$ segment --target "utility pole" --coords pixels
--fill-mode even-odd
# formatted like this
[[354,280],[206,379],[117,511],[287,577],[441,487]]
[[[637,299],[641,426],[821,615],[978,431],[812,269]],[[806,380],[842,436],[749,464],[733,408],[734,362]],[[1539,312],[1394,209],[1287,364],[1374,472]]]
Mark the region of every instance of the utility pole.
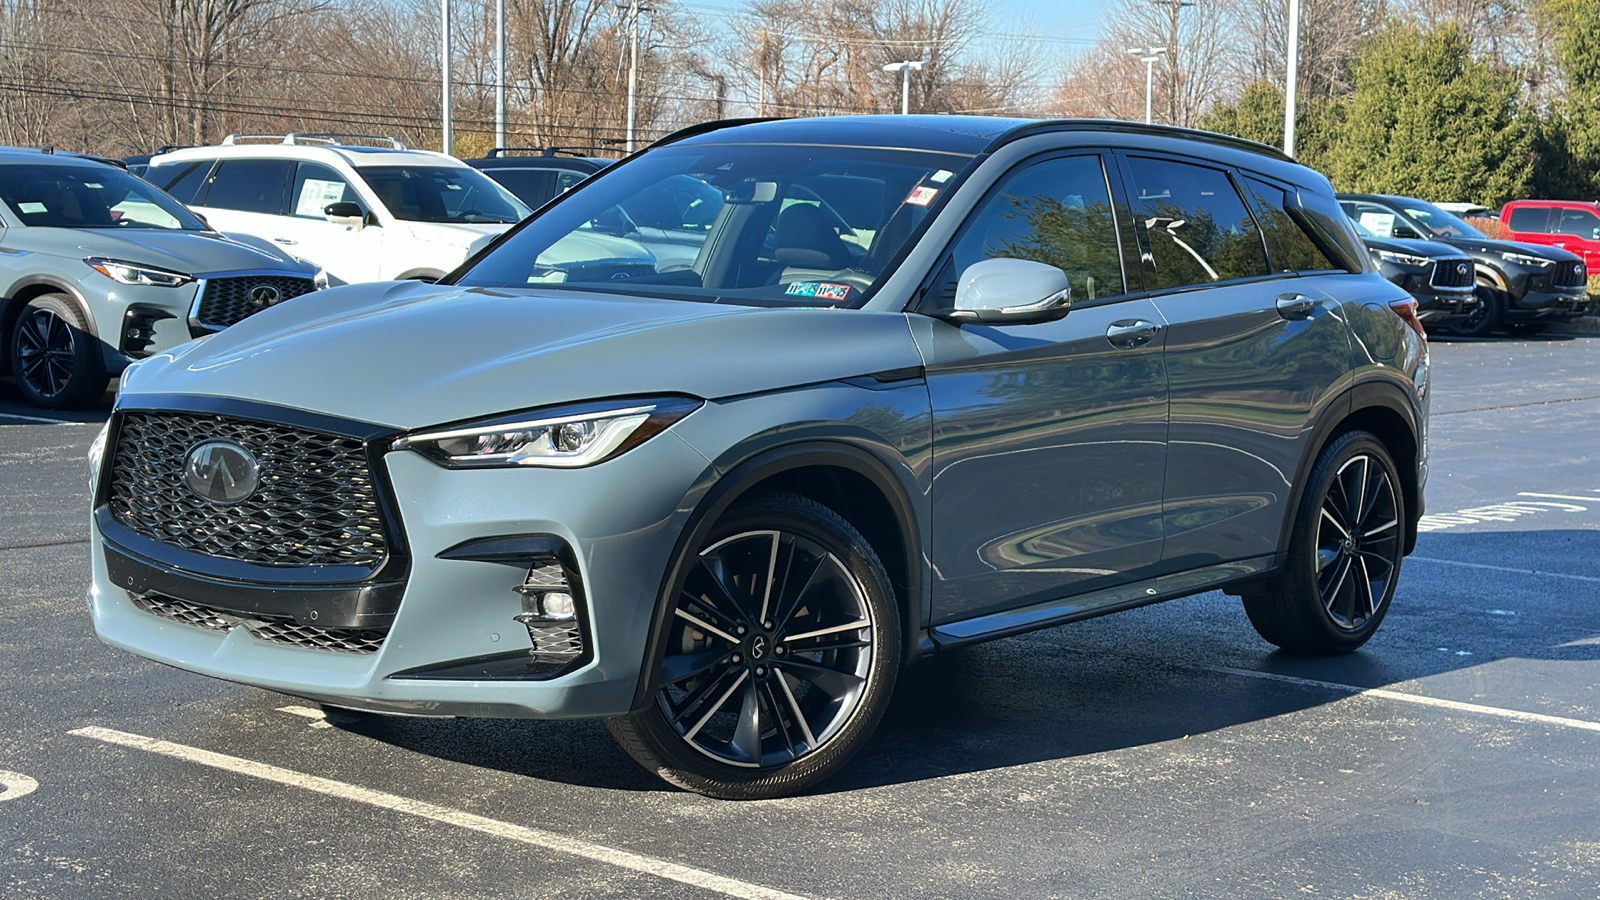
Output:
[[882,67],[882,71],[889,72],[899,72],[902,76],[902,104],[901,115],[909,115],[909,94],[910,72],[922,70],[929,60],[929,51],[924,47],[922,58],[918,60],[910,60],[887,64]]
[[1145,123],[1152,124],[1153,89],[1153,65],[1163,58],[1167,51],[1167,47],[1156,47],[1154,48],[1128,48],[1128,52],[1139,56],[1147,69],[1146,86]]
[[638,18],[640,10],[639,0],[630,0],[629,14],[630,26],[630,60],[629,65],[626,128],[626,151],[631,154],[635,149],[636,104],[638,49]]
[[495,5],[496,30],[495,69],[496,94],[495,101],[495,147],[506,147],[506,101],[505,32],[505,0],[496,0]]
[[1177,125],[1183,124],[1179,119],[1182,74],[1179,70],[1178,61],[1178,50],[1183,46],[1180,37],[1180,12],[1183,7],[1191,7],[1196,5],[1196,0],[1150,0],[1155,4],[1168,6],[1170,11],[1167,47],[1172,49],[1169,58],[1169,71],[1168,124]]
[[441,36],[441,62],[442,82],[441,105],[441,136],[442,152],[450,155],[452,146],[451,121],[451,19],[450,0],[441,0],[442,31]]
[[1289,0],[1287,63],[1285,101],[1284,140],[1284,154],[1293,158],[1294,152],[1295,136],[1297,89],[1299,10],[1301,0]]
[[758,117],[766,118],[766,77],[768,62],[768,33],[764,28],[761,32],[761,48],[758,60]]

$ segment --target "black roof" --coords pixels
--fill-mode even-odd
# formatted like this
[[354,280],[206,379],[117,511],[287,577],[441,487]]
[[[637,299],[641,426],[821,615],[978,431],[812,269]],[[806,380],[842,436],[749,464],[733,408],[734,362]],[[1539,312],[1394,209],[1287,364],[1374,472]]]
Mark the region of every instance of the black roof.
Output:
[[121,160],[90,154],[67,151],[58,151],[51,147],[41,148],[33,148],[9,146],[0,146],[0,158],[7,162],[86,162],[126,169],[126,164]]
[[901,148],[976,155],[1017,139],[1040,133],[1068,131],[1132,134],[1197,140],[1259,154],[1281,161],[1293,161],[1276,148],[1243,139],[1197,130],[1113,120],[1081,119],[1026,119],[1011,117],[952,115],[872,115],[784,119],[734,119],[691,126],[660,139],[652,147],[673,143],[719,143],[730,139],[756,143],[845,145]]
[[509,168],[523,169],[540,168],[572,170],[591,173],[605,167],[616,160],[594,159],[582,156],[568,155],[541,155],[498,155],[482,158],[463,160],[470,166],[481,170]]

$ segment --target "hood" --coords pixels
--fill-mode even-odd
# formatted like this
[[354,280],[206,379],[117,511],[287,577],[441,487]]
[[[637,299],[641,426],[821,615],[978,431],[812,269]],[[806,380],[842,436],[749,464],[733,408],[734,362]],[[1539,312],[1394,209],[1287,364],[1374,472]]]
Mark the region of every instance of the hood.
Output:
[[1441,259],[1455,259],[1466,258],[1467,254],[1462,250],[1448,244],[1433,241],[1406,239],[1385,239],[1364,237],[1363,241],[1369,250],[1376,250]]
[[1444,239],[1450,244],[1471,254],[1498,257],[1502,253],[1514,253],[1561,262],[1579,261],[1580,257],[1568,251],[1547,245],[1481,238],[1462,237]]
[[854,310],[761,308],[564,291],[496,290],[400,282],[349,286],[319,292],[315,303],[290,303],[269,308],[214,336],[142,362],[132,372],[118,402],[137,407],[139,393],[176,393],[242,398],[400,428],[415,428],[562,403],[630,395],[683,394],[712,399],[922,365],[904,314]]
[[467,223],[443,223],[403,220],[403,223],[417,239],[429,242],[464,248],[481,244],[511,228],[515,224],[497,223],[471,224]]
[[313,271],[303,263],[271,247],[213,232],[154,229],[72,229],[70,239],[62,239],[69,229],[49,228],[18,228],[8,230],[6,241],[9,246],[57,255],[68,255],[68,240],[75,241],[75,252],[82,257],[104,257],[196,275],[243,270],[281,270],[308,275]]

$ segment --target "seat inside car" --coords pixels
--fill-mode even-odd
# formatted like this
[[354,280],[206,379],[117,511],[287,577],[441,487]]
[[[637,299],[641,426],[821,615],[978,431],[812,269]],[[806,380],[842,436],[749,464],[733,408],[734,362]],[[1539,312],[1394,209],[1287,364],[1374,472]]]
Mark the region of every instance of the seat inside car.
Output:
[[790,280],[791,269],[838,270],[851,266],[852,258],[847,243],[841,238],[819,206],[808,203],[797,203],[780,212],[775,227],[773,257],[784,266],[783,280]]

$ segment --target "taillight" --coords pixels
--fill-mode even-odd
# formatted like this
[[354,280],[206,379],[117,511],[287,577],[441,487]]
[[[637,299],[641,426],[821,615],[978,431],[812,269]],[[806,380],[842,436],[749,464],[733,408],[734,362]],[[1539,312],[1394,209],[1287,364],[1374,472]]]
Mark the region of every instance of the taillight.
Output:
[[1426,334],[1424,326],[1417,314],[1418,304],[1415,299],[1391,300],[1389,306],[1407,325],[1421,337],[1426,339]]

